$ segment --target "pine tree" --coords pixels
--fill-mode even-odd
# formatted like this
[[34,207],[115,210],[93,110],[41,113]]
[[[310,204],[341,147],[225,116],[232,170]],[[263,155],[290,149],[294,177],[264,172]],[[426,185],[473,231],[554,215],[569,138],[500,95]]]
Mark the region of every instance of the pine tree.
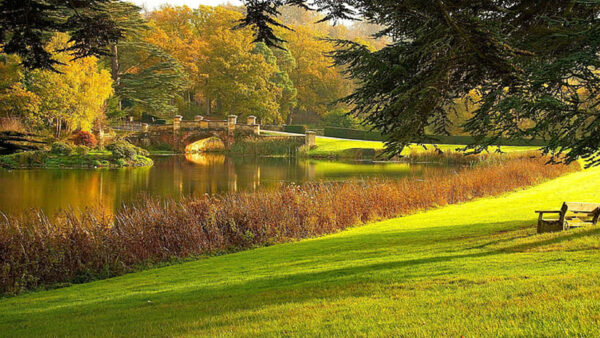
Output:
[[432,142],[425,130],[446,133],[450,123],[448,107],[471,92],[476,91],[473,116],[462,127],[477,140],[471,147],[479,151],[503,137],[514,138],[543,138],[549,142],[545,152],[565,155],[567,163],[583,157],[595,166],[600,163],[600,0],[437,0],[433,1],[413,0],[281,0],[261,1],[247,0],[247,16],[240,23],[240,27],[257,26],[255,39],[268,45],[280,45],[283,41],[274,33],[283,25],[276,20],[280,8],[285,5],[308,6],[325,14],[324,20],[351,20],[361,18],[369,23],[384,27],[378,34],[394,41],[382,49],[374,51],[350,41],[337,41],[342,49],[334,54],[337,66],[344,66],[359,87],[345,100],[354,106],[354,113],[365,116],[367,122],[387,135],[389,153],[400,153],[404,146],[412,142]]

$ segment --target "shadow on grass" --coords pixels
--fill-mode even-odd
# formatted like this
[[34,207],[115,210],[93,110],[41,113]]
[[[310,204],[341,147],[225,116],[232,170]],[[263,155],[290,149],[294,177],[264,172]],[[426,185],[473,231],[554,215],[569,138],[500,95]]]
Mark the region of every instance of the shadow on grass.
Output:
[[[148,289],[142,287],[134,292],[119,295],[119,284],[123,287],[129,287],[128,277],[97,282],[87,287],[83,294],[71,294],[69,288],[55,291],[65,298],[60,307],[44,307],[43,300],[35,300],[38,306],[23,308],[16,305],[14,310],[0,327],[12,322],[23,329],[34,323],[43,327],[44,316],[51,312],[67,321],[84,325],[94,318],[111,317],[122,311],[134,311],[141,322],[163,322],[168,319],[163,316],[165,311],[177,311],[177,321],[197,325],[199,318],[206,318],[218,314],[258,310],[262,308],[279,305],[333,299],[349,296],[357,297],[370,295],[387,280],[381,275],[388,271],[398,276],[388,281],[403,282],[425,278],[434,278],[445,274],[439,268],[426,266],[446,263],[458,260],[468,260],[503,255],[600,234],[600,228],[592,228],[582,231],[560,234],[550,238],[542,236],[533,242],[491,249],[492,246],[524,238],[522,225],[530,220],[510,222],[512,230],[506,232],[507,222],[472,224],[453,228],[439,227],[387,234],[360,234],[363,246],[356,246],[358,238],[354,236],[335,237],[303,242],[284,248],[277,246],[261,250],[279,250],[278,255],[286,255],[286,248],[296,254],[305,254],[318,243],[321,247],[327,240],[327,249],[315,254],[331,254],[330,261],[357,260],[356,265],[346,267],[326,268],[321,271],[307,271],[285,274],[275,270],[272,275],[262,273],[252,279],[252,270],[258,271],[268,265],[268,255],[260,255],[257,261],[249,261],[247,266],[240,266],[235,269],[247,269],[243,272],[234,271],[232,281],[203,285],[202,280],[208,277],[201,271],[208,264],[227,264],[230,259],[226,256],[204,261],[200,267],[193,262],[152,271],[153,277],[161,279],[156,275],[172,273],[178,269],[188,282],[178,282],[169,289],[161,289],[170,281],[164,280]],[[398,248],[418,244],[428,243],[432,248],[430,257],[403,259],[393,259],[395,252],[387,253],[390,261],[361,264],[360,252],[370,245],[377,245],[376,249]],[[461,231],[483,227],[493,235],[507,237],[473,246],[457,245],[456,241],[468,239],[477,240],[491,236],[477,233],[470,237]],[[84,298],[107,289],[113,290],[94,300]],[[439,240],[456,242],[442,248],[436,247]],[[40,298],[49,297],[49,294],[40,293]],[[118,319],[107,325],[118,325]],[[423,253],[427,253],[427,246],[422,246]],[[240,254],[251,256],[253,251]],[[454,236],[457,232],[463,235],[459,238]],[[7,314],[7,310],[2,311],[0,302],[0,312]],[[152,298],[152,306],[146,302]],[[211,325],[220,325],[218,320]],[[350,248],[346,251],[342,248],[346,246]],[[447,236],[439,234],[441,230]],[[477,264],[484,264],[480,259]]]

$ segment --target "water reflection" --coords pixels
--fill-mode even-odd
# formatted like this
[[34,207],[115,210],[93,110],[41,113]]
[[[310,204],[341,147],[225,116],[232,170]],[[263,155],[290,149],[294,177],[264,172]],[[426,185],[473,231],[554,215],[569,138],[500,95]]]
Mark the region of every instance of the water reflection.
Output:
[[0,211],[11,212],[31,208],[41,208],[50,213],[69,206],[82,207],[101,204],[111,212],[121,205],[133,201],[142,193],[162,197],[196,196],[226,192],[251,191],[274,188],[285,182],[293,182],[300,183],[312,180],[342,180],[354,177],[386,177],[395,178],[409,176],[420,177],[448,171],[452,169],[439,166],[396,164],[358,163],[347,163],[277,158],[252,159],[246,158],[233,158],[215,154],[190,154],[183,156],[155,157],[155,167],[145,168],[110,170],[68,170],[64,169],[0,171]]

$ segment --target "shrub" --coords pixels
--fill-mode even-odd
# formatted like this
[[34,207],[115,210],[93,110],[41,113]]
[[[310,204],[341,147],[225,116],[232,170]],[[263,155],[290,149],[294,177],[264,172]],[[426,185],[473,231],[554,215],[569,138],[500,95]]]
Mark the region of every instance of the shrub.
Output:
[[84,156],[89,154],[88,153],[90,152],[90,148],[84,145],[79,145],[75,147],[75,153],[78,155]]
[[341,128],[360,128],[360,122],[353,116],[348,114],[348,112],[343,109],[335,109],[328,112],[323,116],[324,121],[326,125],[333,126]]
[[68,156],[72,154],[73,152],[73,147],[67,143],[59,141],[52,144],[50,152],[51,154]]
[[80,131],[73,135],[73,141],[75,145],[82,145],[90,148],[94,148],[96,147],[98,143],[96,137],[91,133],[87,131]]
[[301,185],[284,185],[277,190],[252,193],[232,193],[220,196],[204,196],[177,201],[146,198],[132,206],[126,206],[111,217],[101,207],[79,213],[70,208],[51,219],[39,211],[32,211],[0,218],[0,293],[15,293],[28,289],[60,282],[108,277],[134,270],[142,264],[169,261],[173,259],[254,247],[331,233],[366,222],[405,215],[429,208],[466,201],[481,197],[496,195],[553,178],[577,169],[578,165],[546,165],[547,158],[529,158],[530,154],[511,156],[506,162],[460,170],[452,175],[434,175],[419,181],[409,178],[394,181],[377,179],[330,183],[308,183]]
[[305,134],[306,132],[306,127],[302,125],[289,125],[284,127],[284,132],[301,134]]
[[106,147],[107,150],[111,151],[114,159],[136,160],[138,155],[144,156],[148,156],[148,152],[145,150],[129,143],[125,141],[118,141],[111,144]]
[[326,127],[324,132],[325,136],[329,137],[333,137],[349,139],[365,140],[376,141],[385,141],[384,137],[379,132],[351,129],[342,128]]

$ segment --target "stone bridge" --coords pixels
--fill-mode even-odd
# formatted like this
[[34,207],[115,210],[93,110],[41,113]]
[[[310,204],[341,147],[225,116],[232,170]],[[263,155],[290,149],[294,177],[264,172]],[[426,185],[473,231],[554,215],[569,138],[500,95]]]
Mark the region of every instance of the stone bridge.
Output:
[[236,138],[241,137],[255,135],[260,135],[260,125],[256,123],[256,117],[252,116],[248,117],[245,124],[239,123],[236,115],[231,115],[225,120],[207,120],[200,116],[196,116],[193,121],[184,121],[182,116],[175,116],[173,124],[167,125],[156,125],[142,124],[137,127],[134,133],[128,137],[129,141],[140,146],[157,148],[166,145],[179,153],[213,150],[227,149],[235,142]]

